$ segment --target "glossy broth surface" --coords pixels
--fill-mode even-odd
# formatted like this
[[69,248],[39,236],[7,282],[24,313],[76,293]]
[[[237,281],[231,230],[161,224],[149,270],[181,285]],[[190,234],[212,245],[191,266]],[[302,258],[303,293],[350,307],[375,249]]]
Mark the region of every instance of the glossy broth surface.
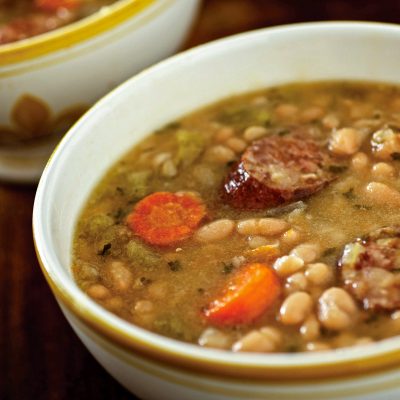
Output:
[[[121,318],[159,334],[205,346],[237,351],[272,352],[316,351],[355,345],[364,345],[400,333],[400,275],[397,266],[397,227],[400,223],[400,89],[394,86],[374,83],[342,82],[324,82],[312,84],[296,84],[272,88],[222,101],[171,123],[150,135],[131,150],[110,170],[93,192],[79,219],[74,242],[73,272],[78,285],[97,302]],[[270,136],[289,137],[299,129],[332,157],[333,164],[328,167],[331,178],[323,188],[306,197],[262,209],[240,209],[224,202],[221,192],[224,180],[251,145]],[[140,201],[157,192],[176,193],[196,198],[206,207],[206,215],[188,238],[168,246],[151,245],[133,230],[128,221]],[[258,263],[274,271],[279,281],[279,296],[256,317],[237,323],[217,322],[206,317],[206,311],[214,301],[223,299],[235,279],[247,266]],[[354,242],[367,248],[370,233],[388,226],[394,229],[394,242],[390,267],[377,261],[367,264],[355,263]],[[263,222],[264,229],[254,227],[254,220]],[[216,221],[224,221],[213,228],[206,229]],[[386,244],[378,239],[380,247]]]

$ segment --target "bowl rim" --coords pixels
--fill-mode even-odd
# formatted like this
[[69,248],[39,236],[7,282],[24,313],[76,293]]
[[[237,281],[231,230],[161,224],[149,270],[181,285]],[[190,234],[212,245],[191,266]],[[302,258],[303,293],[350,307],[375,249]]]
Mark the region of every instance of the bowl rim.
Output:
[[105,13],[100,10],[80,20],[71,23],[57,29],[34,36],[18,41],[0,45],[0,67],[31,60],[40,57],[62,50],[66,49],[84,42],[110,30],[143,12],[153,5],[159,5],[162,3],[157,0],[119,0],[107,6]]
[[377,342],[369,346],[344,348],[318,353],[283,353],[267,354],[239,353],[203,348],[197,345],[182,342],[155,334],[132,324],[107,311],[88,297],[75,284],[71,276],[63,276],[61,263],[47,243],[43,228],[46,214],[46,189],[52,174],[60,159],[78,140],[79,132],[102,108],[110,103],[123,92],[139,81],[182,62],[187,58],[192,59],[233,44],[247,42],[253,39],[283,32],[312,31],[334,31],[346,29],[370,32],[377,31],[395,35],[400,39],[400,26],[388,23],[353,21],[329,21],[291,24],[260,29],[235,35],[197,46],[158,63],[129,79],[98,101],[69,131],[60,142],[47,163],[37,189],[33,212],[33,234],[35,249],[42,271],[55,296],[83,324],[128,354],[138,355],[166,366],[206,376],[220,376],[230,379],[241,379],[268,382],[282,381],[286,382],[331,380],[348,379],[362,375],[397,369],[400,367],[400,337],[394,337]]

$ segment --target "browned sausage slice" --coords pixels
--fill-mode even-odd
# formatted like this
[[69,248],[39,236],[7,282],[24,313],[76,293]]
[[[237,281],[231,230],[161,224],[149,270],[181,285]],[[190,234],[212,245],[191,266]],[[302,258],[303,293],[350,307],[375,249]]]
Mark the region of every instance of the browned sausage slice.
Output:
[[346,245],[341,258],[338,264],[340,268],[342,280],[348,291],[352,293],[358,300],[362,302],[365,309],[380,309],[393,310],[400,307],[400,258],[400,226],[393,226],[391,227],[385,227],[372,232],[366,237],[357,239],[353,242]]
[[329,170],[332,161],[328,153],[314,139],[293,135],[281,137],[277,136],[270,136],[254,142],[246,149],[240,160],[233,168],[224,182],[222,193],[222,200],[235,208],[246,209],[259,209],[271,207],[305,198],[320,190],[333,180],[334,176]]

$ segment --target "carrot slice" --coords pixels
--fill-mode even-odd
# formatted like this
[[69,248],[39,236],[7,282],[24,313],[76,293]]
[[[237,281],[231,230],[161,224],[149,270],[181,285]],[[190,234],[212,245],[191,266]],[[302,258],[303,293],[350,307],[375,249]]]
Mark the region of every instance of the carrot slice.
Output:
[[77,7],[81,4],[82,0],[35,0],[35,6],[43,11],[54,12],[62,8],[72,9]]
[[204,205],[199,199],[192,195],[188,194],[177,194],[166,192],[156,192],[139,201],[133,211],[128,217],[127,222],[132,231],[150,244],[155,245],[166,246],[174,244],[183,240],[191,236],[206,214],[206,210]]
[[215,325],[228,326],[251,323],[259,317],[273,305],[281,293],[281,285],[279,279],[274,271],[264,264],[258,263],[252,263],[243,267],[233,278],[222,297],[216,299],[210,303],[208,307],[204,310],[204,314],[208,322]]

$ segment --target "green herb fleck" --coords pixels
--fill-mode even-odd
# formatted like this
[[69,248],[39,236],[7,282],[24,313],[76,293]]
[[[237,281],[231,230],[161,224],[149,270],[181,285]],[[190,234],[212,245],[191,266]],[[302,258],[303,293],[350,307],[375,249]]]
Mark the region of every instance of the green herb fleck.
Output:
[[335,253],[337,249],[335,247],[332,247],[325,249],[322,255],[323,257],[327,257],[332,255],[335,254]]
[[365,211],[371,210],[373,208],[370,206],[368,206],[360,204],[354,204],[353,207],[358,210]]
[[109,215],[117,221],[115,222],[119,222],[125,217],[126,213],[122,208],[118,208],[113,212]]
[[112,245],[110,244],[112,243],[106,243],[103,247],[103,249],[99,251],[99,253],[98,254],[102,256],[106,256],[110,254]]
[[392,160],[396,161],[400,161],[400,153],[398,152],[395,152],[391,153],[391,156]]
[[223,263],[223,269],[222,271],[224,274],[228,274],[232,272],[234,268],[234,265],[231,263]]
[[158,266],[160,261],[160,256],[152,249],[141,243],[137,241],[132,239],[127,244],[125,248],[125,252],[127,257],[134,263],[140,264],[143,268],[150,270]]
[[287,352],[291,353],[295,353],[299,351],[299,347],[296,345],[289,345],[286,350],[287,350]]
[[290,130],[288,129],[281,129],[277,131],[277,135],[281,137],[284,136],[288,135],[290,132]]
[[370,314],[372,315],[369,315],[367,319],[365,321],[366,324],[370,324],[375,322],[379,319],[378,315],[374,314]]
[[152,284],[152,280],[146,277],[142,277],[141,276],[140,281],[143,286],[146,286],[150,284],[151,282]]
[[175,121],[170,123],[165,126],[165,129],[173,130],[178,129],[181,127],[181,122],[177,121]]
[[175,272],[181,270],[182,268],[181,262],[178,260],[172,260],[174,261],[170,261],[167,263],[171,271]]
[[163,134],[168,133],[171,131],[181,128],[181,123],[178,121],[174,121],[176,122],[172,122],[166,125],[160,129],[154,132],[157,134]]
[[333,173],[338,174],[345,172],[348,168],[347,166],[343,165],[330,165],[328,168],[329,171]]
[[352,188],[347,191],[341,194],[344,196],[344,197],[350,200],[354,200],[356,197],[356,195],[354,193],[354,188]]

